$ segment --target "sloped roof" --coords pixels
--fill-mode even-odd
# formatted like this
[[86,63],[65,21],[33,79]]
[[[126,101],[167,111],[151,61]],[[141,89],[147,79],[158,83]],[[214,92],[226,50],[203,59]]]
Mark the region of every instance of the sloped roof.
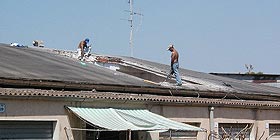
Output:
[[[216,76],[211,74],[204,73],[180,68],[180,74],[182,78],[183,81],[191,83],[197,83],[195,84],[189,84],[184,87],[191,89],[195,87],[197,89],[213,91],[225,91],[231,93],[237,92],[238,93],[259,94],[257,93],[263,94],[276,95],[280,95],[280,88],[270,87],[244,81],[234,79],[220,76]],[[127,57],[122,57],[127,63],[131,63],[132,65],[136,65],[157,71],[159,73],[163,73],[167,74],[170,68],[170,66],[162,64],[144,60],[135,58]]]
[[[168,93],[168,95],[173,95],[177,93],[186,94],[199,97],[203,93],[205,97],[228,97],[230,96],[238,98],[269,100],[279,100],[280,94],[280,88],[270,87],[233,79],[213,75],[189,70],[180,68],[180,73],[184,84],[180,87],[175,87],[169,84],[152,81],[148,82],[144,79],[120,72],[95,65],[92,63],[82,63],[73,57],[72,56],[75,52],[70,53],[67,57],[59,51],[51,51],[41,48],[21,48],[13,47],[4,44],[0,44],[1,51],[0,52],[1,57],[0,64],[0,81],[2,85],[5,84],[6,80],[15,80],[9,83],[12,84],[18,80],[22,80],[21,83],[25,83],[25,80],[32,80],[37,83],[28,83],[29,86],[38,85],[45,86],[43,81],[53,82],[53,86],[56,86],[64,82],[63,88],[75,84],[75,88],[79,86],[81,90],[87,86],[87,90],[91,88],[96,89],[97,87],[91,85],[101,85],[103,91],[133,92],[147,92],[156,94],[161,93]],[[140,59],[128,57],[117,57],[123,61],[118,64],[136,68],[144,72],[149,72],[159,76],[160,77],[165,78],[170,68],[166,65]],[[113,86],[114,90],[109,90],[107,86]]]
[[121,85],[125,86],[129,85],[146,86],[152,86],[142,81],[143,80],[136,77],[125,74],[100,67],[90,64],[81,63],[80,61],[72,59],[67,58],[53,53],[49,53],[48,51],[44,51],[44,49],[12,47],[4,44],[0,44],[0,54],[1,58],[0,63],[0,78],[26,79],[40,80],[59,81],[71,81],[77,83],[81,82],[82,83],[100,84],[117,85]]

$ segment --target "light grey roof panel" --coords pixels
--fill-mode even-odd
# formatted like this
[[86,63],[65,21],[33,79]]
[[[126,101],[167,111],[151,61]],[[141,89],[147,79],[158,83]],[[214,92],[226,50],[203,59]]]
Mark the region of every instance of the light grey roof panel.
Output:
[[[277,88],[248,82],[229,78],[225,77],[217,76],[205,73],[180,68],[179,70],[181,76],[183,80],[191,81],[195,83],[201,84],[200,88],[202,89],[204,86],[207,90],[207,88],[211,90],[211,86],[212,86],[223,89],[231,89],[230,92],[235,92],[250,93],[271,94],[275,94],[280,95],[280,88]],[[120,57],[124,60],[132,63],[139,64],[139,66],[147,67],[147,68],[156,70],[160,72],[163,72],[168,73],[170,69],[169,65],[162,64],[149,61],[130,57]]]

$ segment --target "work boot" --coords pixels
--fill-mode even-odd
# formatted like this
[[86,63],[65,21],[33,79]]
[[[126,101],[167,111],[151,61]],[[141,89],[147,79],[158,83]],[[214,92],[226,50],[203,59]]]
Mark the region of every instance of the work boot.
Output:
[[182,86],[182,83],[176,83],[176,86]]

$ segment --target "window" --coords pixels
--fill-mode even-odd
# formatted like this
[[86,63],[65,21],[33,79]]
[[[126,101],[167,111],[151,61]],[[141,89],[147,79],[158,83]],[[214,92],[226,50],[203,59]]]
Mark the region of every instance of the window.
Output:
[[250,140],[250,134],[251,132],[252,124],[244,123],[222,123],[220,124],[219,125],[219,135],[224,138],[232,138],[236,137],[237,139],[244,140]]
[[0,139],[24,139],[29,140],[27,139],[38,140],[51,140],[53,139],[54,127],[54,122],[50,121],[0,121]]
[[280,124],[269,124],[269,135],[271,136],[270,140],[279,140],[280,138]]

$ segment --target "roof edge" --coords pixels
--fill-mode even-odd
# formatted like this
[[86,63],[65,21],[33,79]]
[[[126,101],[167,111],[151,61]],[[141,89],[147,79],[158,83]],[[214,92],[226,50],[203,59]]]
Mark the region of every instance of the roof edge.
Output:
[[248,100],[257,100],[264,101],[262,100],[276,101],[280,101],[280,97],[276,95],[265,95],[261,94],[252,96],[248,93],[231,93],[219,91],[201,91],[190,89],[169,88],[159,87],[155,87],[127,85],[123,85],[103,84],[83,82],[65,81],[48,80],[32,79],[28,79],[6,78],[0,78],[0,85],[1,87],[24,88],[47,89],[77,91],[88,91],[111,92],[127,93],[146,94],[158,95],[171,96],[177,96],[192,97],[215,98],[239,99]]
[[270,101],[243,100],[237,99],[211,99],[207,98],[187,97],[171,96],[151,95],[137,94],[129,93],[107,92],[80,91],[60,91],[52,90],[30,89],[21,89],[3,88],[0,92],[0,97],[4,99],[26,99],[43,100],[62,101],[60,100],[66,101],[89,102],[101,101],[104,102],[108,101],[121,102],[123,103],[125,101],[126,103],[130,102],[147,104],[145,103],[160,104],[164,104],[168,105],[173,104],[187,106],[185,105],[196,106],[202,106],[225,107],[247,108],[266,109],[274,109],[279,110],[280,102]]

